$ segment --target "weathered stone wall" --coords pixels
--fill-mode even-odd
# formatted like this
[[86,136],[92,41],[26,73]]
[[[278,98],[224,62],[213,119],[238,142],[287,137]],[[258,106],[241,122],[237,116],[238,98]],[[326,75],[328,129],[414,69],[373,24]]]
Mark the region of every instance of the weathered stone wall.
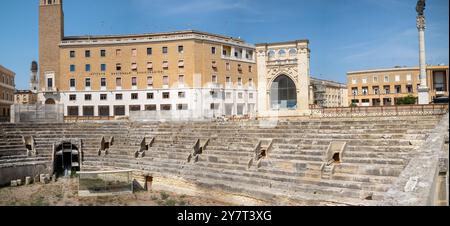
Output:
[[[439,162],[447,162],[448,164],[448,150],[445,150],[445,138],[448,133],[449,127],[449,116],[447,113],[434,130],[429,135],[429,136],[425,142],[417,151],[394,184],[386,194],[382,205],[397,206],[431,206],[438,205],[438,199],[439,173],[443,167]],[[444,155],[447,159],[447,161],[442,161]],[[444,166],[447,170],[448,175],[448,166]],[[447,152],[446,155],[442,152]]]
[[11,182],[11,180],[15,180],[20,179],[25,182],[25,178],[28,177],[34,178],[36,177],[36,175],[38,179],[40,174],[49,174],[50,172],[47,165],[45,164],[39,163],[41,164],[26,165],[20,166],[21,165],[11,166],[6,166],[1,168],[0,171],[0,187],[3,186],[9,186]]

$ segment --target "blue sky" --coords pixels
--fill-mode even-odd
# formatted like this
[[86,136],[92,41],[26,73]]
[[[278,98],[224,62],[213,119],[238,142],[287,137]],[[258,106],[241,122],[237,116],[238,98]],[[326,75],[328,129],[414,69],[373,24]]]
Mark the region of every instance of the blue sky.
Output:
[[[146,33],[193,29],[241,38],[250,43],[274,42],[309,38],[311,51],[311,72],[313,76],[342,82],[346,82],[346,71],[397,66],[414,66],[418,64],[418,35],[415,22],[415,7],[417,0],[94,0],[64,0],[65,24],[65,36],[80,35]],[[2,12],[0,16],[0,64],[16,72],[16,89],[28,89],[30,62],[38,59],[38,0],[2,1]],[[449,64],[449,0],[428,0],[426,11],[427,20],[426,41],[428,64]]]

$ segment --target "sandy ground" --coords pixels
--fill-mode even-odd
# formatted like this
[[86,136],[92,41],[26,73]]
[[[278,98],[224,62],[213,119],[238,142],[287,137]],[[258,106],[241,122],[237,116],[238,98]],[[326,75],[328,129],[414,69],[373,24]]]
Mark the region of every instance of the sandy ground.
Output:
[[131,195],[114,196],[104,197],[78,197],[77,192],[78,186],[77,179],[61,179],[46,185],[38,184],[16,187],[8,187],[0,189],[0,206],[226,206],[230,204],[218,202],[213,200],[196,197],[185,196],[167,192],[148,191],[137,192]]

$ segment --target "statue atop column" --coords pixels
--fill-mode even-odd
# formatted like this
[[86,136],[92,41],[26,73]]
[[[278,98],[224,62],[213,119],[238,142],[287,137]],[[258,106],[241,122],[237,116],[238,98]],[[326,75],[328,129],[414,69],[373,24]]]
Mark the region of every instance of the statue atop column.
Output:
[[424,12],[426,4],[425,0],[418,0],[416,8],[416,10],[419,16],[423,16],[424,14]]
[[424,12],[426,4],[425,0],[418,0],[416,8],[416,10],[418,14],[417,19],[417,28],[420,30],[424,30],[425,28],[425,19]]

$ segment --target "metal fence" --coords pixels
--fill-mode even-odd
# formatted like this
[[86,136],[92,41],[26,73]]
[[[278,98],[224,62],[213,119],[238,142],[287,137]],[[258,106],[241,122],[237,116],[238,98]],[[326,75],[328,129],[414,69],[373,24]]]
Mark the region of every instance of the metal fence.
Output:
[[44,105],[40,104],[26,105],[16,105],[11,106],[11,123],[32,122],[58,123],[64,122],[64,105],[61,104],[57,105]]
[[449,105],[440,105],[432,104],[430,105],[407,105],[385,106],[356,107],[338,108],[329,108],[311,109],[312,113],[312,116],[319,117],[355,117],[378,116],[392,116],[415,115],[438,115],[448,113]]

